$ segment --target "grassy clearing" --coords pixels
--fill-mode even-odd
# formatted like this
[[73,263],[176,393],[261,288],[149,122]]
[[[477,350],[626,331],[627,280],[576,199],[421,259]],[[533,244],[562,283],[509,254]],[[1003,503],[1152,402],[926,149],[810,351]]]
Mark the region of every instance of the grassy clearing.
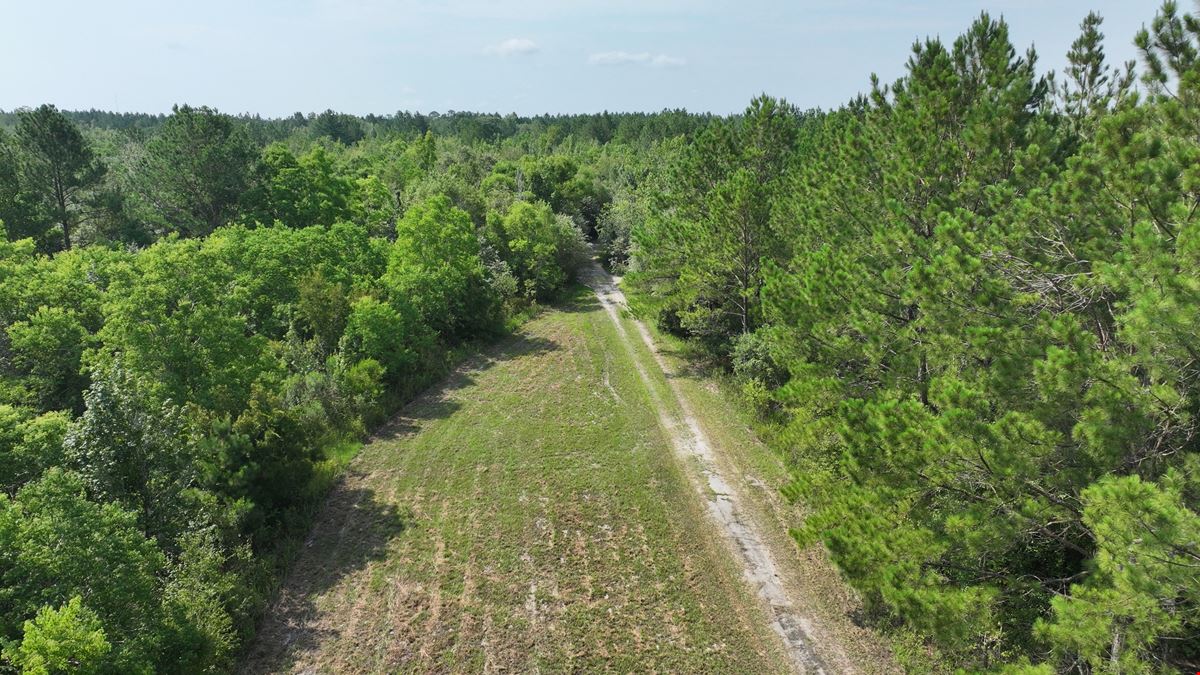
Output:
[[786,672],[789,665],[722,543],[712,534],[705,514],[673,456],[648,396],[608,318],[582,290],[566,309],[549,311],[405,409],[361,451],[324,509],[244,665],[248,672],[288,670],[326,672],[369,671],[629,671]]

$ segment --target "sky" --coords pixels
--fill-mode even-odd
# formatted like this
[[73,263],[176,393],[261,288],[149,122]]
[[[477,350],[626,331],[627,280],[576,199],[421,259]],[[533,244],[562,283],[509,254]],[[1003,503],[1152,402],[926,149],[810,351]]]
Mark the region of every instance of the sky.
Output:
[[354,114],[462,110],[521,114],[684,109],[724,114],[741,110],[753,96],[765,92],[804,107],[834,108],[867,89],[872,72],[889,82],[902,74],[914,40],[937,36],[950,44],[983,10],[1006,19],[1019,52],[1034,44],[1042,70],[1061,69],[1082,18],[1093,9],[1105,17],[1106,51],[1115,63],[1136,58],[1133,35],[1156,14],[1156,0],[131,0],[0,0],[0,110],[51,102],[63,109],[168,112],[173,104],[209,105],[230,113],[251,112],[273,117],[331,109]]

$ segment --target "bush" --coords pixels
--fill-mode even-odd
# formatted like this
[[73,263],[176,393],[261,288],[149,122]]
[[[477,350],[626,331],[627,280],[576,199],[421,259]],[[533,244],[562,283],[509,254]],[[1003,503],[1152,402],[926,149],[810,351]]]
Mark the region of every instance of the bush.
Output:
[[420,321],[415,308],[400,297],[389,304],[382,302],[370,296],[364,296],[353,303],[340,346],[342,352],[355,361],[370,359],[383,366],[385,380],[394,385],[411,384],[417,374],[417,367],[424,352],[430,348],[432,335]]
[[744,380],[757,380],[770,389],[779,388],[787,379],[787,371],[775,359],[772,352],[772,343],[769,337],[763,330],[751,333],[743,334],[734,339],[731,360],[732,369],[735,375]]
[[81,596],[76,595],[59,608],[44,607],[39,610],[35,619],[25,622],[22,641],[14,647],[5,648],[3,656],[23,672],[32,675],[50,675],[54,673],[99,673],[105,669],[105,659],[113,647],[106,638],[99,616],[82,604]]

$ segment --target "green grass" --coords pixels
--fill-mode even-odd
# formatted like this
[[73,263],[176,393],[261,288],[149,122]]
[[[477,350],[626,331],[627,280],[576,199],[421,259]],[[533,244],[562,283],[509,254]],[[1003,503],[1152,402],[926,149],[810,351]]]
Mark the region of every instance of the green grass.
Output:
[[332,463],[339,470],[348,465],[361,450],[363,444],[356,439],[350,438],[343,438],[332,444],[325,449],[326,460]]
[[360,451],[322,513],[244,665],[251,671],[314,669],[319,672],[532,671],[787,672],[780,648],[673,455],[645,389],[607,316],[583,290],[562,310],[549,310],[406,408]]
[[[720,450],[718,463],[740,492],[750,513],[775,555],[786,585],[791,587],[802,614],[813,620],[815,638],[824,645],[823,656],[834,673],[852,671],[867,673],[928,672],[930,662],[917,642],[905,636],[885,635],[863,625],[863,608],[855,592],[842,580],[821,544],[799,549],[788,531],[802,524],[807,510],[803,503],[790,503],[780,490],[792,480],[792,471],[803,470],[786,456],[763,441],[763,434],[771,431],[768,424],[757,418],[748,402],[744,401],[737,382],[721,370],[694,345],[658,329],[653,319],[657,314],[657,304],[644,294],[632,293],[626,296],[633,312],[647,326],[664,360],[668,376],[681,391],[710,441]],[[636,346],[639,360],[648,365],[654,361],[639,339]]]

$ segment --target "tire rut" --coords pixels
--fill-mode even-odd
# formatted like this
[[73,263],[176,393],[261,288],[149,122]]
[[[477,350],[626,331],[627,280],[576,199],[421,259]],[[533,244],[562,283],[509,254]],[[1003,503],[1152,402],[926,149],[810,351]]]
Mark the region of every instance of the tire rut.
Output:
[[[810,619],[801,614],[782,582],[774,557],[755,524],[746,514],[737,491],[718,468],[713,447],[678,385],[667,377],[666,385],[680,414],[671,414],[657,392],[650,375],[636,354],[631,337],[622,321],[621,312],[627,303],[614,278],[594,262],[582,271],[581,280],[593,290],[613,323],[655,405],[660,424],[668,434],[676,453],[681,459],[697,463],[703,481],[696,481],[715,524],[731,546],[746,579],[757,595],[769,608],[771,626],[783,641],[796,671],[807,673],[827,673],[829,669],[817,652]],[[667,375],[668,369],[648,330],[640,320],[631,317],[630,322],[635,328],[663,375]]]

